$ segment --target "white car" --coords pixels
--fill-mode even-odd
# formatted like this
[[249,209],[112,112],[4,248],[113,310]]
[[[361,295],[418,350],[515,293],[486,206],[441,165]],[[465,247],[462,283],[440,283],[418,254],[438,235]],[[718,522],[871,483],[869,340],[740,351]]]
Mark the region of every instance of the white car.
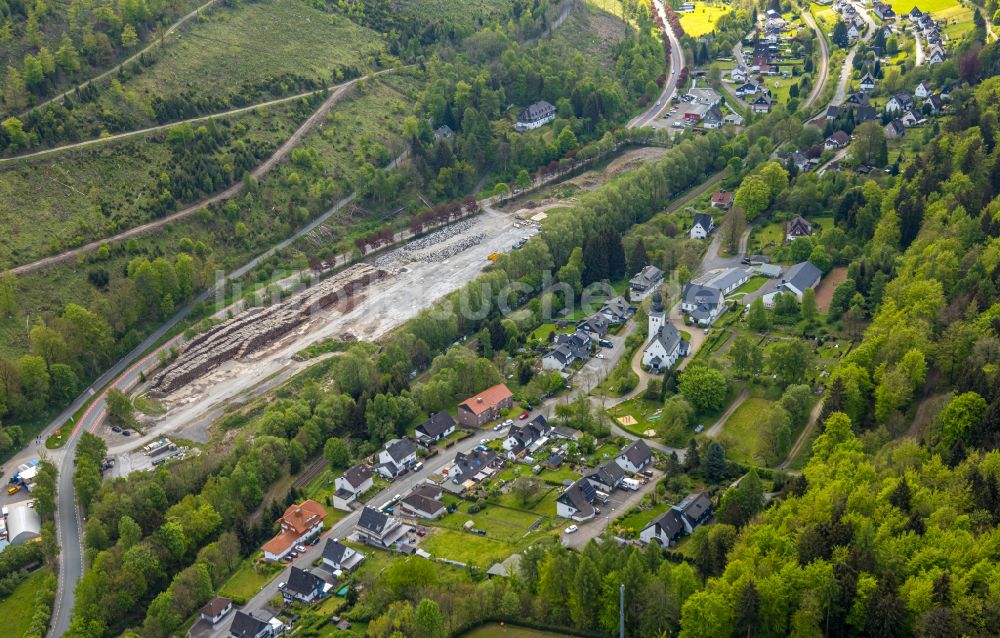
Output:
[[575,525],[571,525],[565,529],[565,534],[570,534],[574,533],[578,531],[578,526],[574,524]]
[[306,548],[303,545],[299,544],[300,545],[295,545],[294,548],[295,551],[301,553],[299,554],[303,554],[306,552]]

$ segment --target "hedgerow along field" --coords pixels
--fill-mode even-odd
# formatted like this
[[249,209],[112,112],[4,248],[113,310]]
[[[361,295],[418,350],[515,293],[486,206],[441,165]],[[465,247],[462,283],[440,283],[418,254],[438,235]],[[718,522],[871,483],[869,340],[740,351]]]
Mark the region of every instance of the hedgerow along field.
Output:
[[343,17],[316,9],[299,0],[269,0],[213,10],[198,23],[175,34],[164,47],[150,55],[151,63],[130,74],[118,85],[105,85],[98,99],[80,109],[80,115],[98,130],[125,130],[180,118],[162,116],[168,107],[154,107],[154,97],[161,102],[174,102],[198,113],[222,111],[333,84],[376,67],[384,55],[384,46],[378,34]]

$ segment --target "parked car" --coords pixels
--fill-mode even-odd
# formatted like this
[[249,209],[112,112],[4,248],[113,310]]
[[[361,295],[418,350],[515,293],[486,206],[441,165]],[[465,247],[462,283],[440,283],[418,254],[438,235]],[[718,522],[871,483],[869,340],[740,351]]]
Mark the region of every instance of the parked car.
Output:
[[126,437],[131,436],[131,432],[128,430],[122,430],[121,434]]
[[506,422],[496,424],[493,428],[493,431],[498,431],[502,430],[506,426]]
[[645,470],[641,472],[642,475],[648,478],[653,478],[653,472],[649,470]]
[[294,550],[299,553],[305,553],[306,549],[303,545],[299,544],[294,546]]
[[704,431],[704,426],[703,424],[699,424],[695,427],[694,431],[697,435]]
[[121,428],[118,426],[116,425],[111,427],[113,432],[117,433],[121,432]]
[[529,412],[527,411],[523,411],[525,412],[522,412],[518,418],[520,419],[518,420],[525,420],[529,417]]
[[566,534],[571,534],[577,532],[579,528],[578,527],[577,525],[573,524],[566,528],[565,531]]
[[418,530],[417,529],[416,534],[418,537],[422,537],[426,536],[427,532],[424,530]]
[[424,464],[422,463],[424,462],[417,462],[414,466],[414,471],[418,471],[422,469]]

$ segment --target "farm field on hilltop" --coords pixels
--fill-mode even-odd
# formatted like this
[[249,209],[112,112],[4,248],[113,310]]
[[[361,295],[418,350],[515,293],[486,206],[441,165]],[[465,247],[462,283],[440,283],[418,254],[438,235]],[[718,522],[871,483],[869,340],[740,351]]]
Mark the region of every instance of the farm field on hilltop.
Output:
[[685,33],[690,36],[696,38],[712,31],[720,18],[728,13],[733,9],[724,5],[716,5],[701,3],[695,3],[695,8],[693,12],[687,13],[679,13],[680,21]]
[[889,0],[889,3],[896,12],[901,15],[908,13],[914,6],[925,12],[928,11],[935,13],[954,7],[960,7],[958,0]]

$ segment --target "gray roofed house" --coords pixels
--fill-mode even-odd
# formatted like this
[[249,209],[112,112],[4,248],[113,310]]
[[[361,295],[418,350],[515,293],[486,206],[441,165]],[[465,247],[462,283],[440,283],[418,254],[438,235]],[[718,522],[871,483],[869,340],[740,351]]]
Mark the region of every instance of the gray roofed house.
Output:
[[694,217],[692,225],[688,235],[692,239],[705,239],[715,227],[714,219],[711,215],[704,213],[697,213]]
[[610,492],[618,488],[622,481],[626,476],[624,469],[614,460],[610,460],[603,463],[585,474],[586,478],[597,487]]
[[589,357],[592,344],[592,339],[590,333],[578,330],[571,335],[563,334],[557,335],[555,339],[555,347],[544,356],[542,362],[542,367],[546,369],[563,370],[568,366],[578,361],[586,361]]
[[685,532],[685,525],[681,513],[671,508],[652,521],[640,531],[640,541],[647,544],[655,540],[663,547],[667,547],[675,543]]
[[682,299],[682,310],[691,317],[694,322],[704,326],[711,325],[725,309],[725,305],[722,292],[717,288],[688,283],[685,287]]
[[717,105],[713,105],[708,110],[702,120],[703,126],[707,129],[715,129],[720,128],[723,124],[723,116],[721,111]]
[[664,279],[664,274],[662,270],[652,265],[647,265],[637,274],[630,281],[630,296],[633,301],[638,301],[643,299],[655,289]]
[[786,240],[790,242],[803,237],[807,237],[812,235],[812,225],[801,216],[797,216],[786,224],[785,230],[786,234]]
[[515,130],[521,132],[538,128],[549,122],[554,121],[556,114],[556,110],[554,106],[546,101],[542,100],[527,106],[519,115]]
[[925,104],[930,105],[930,111],[933,113],[939,113],[943,110],[944,104],[943,100],[939,94],[932,94],[926,99]]
[[288,578],[282,590],[282,595],[287,601],[296,600],[306,603],[310,603],[321,597],[329,587],[323,579],[316,575],[292,565]]
[[508,452],[508,456],[513,457],[534,444],[550,433],[552,429],[543,415],[539,415],[524,425],[515,423],[510,426],[508,433],[502,444],[503,448]]
[[487,572],[488,577],[508,577],[512,576],[518,572],[522,555],[515,553],[503,561],[492,565]]
[[903,92],[898,92],[888,99],[885,105],[885,109],[886,113],[891,113],[904,112],[912,109],[914,105],[913,97],[909,93]]
[[625,471],[633,474],[641,471],[652,465],[653,460],[652,451],[644,440],[639,439],[626,446],[615,459],[619,466]]
[[588,520],[596,515],[596,510],[592,504],[596,497],[596,490],[586,478],[580,478],[557,497],[557,516],[578,521]]
[[365,485],[371,481],[372,473],[370,469],[364,465],[358,464],[345,471],[341,477],[345,483],[345,487],[349,487],[353,491],[357,492]]
[[712,502],[704,492],[699,492],[688,495],[677,505],[672,508],[682,515],[686,533],[692,533],[694,529],[707,520],[712,514]]
[[608,301],[602,306],[598,313],[606,318],[611,323],[625,323],[635,312],[635,308],[628,303],[624,297],[619,296]]
[[331,538],[328,538],[324,547],[322,554],[322,562],[335,570],[350,571],[357,567],[364,560],[365,555]]
[[789,268],[782,282],[784,287],[801,299],[802,295],[806,289],[813,288],[818,284],[822,277],[822,271],[810,262],[806,261],[794,265]]
[[409,466],[416,462],[416,444],[404,436],[403,438],[390,440],[385,444],[385,448],[379,454],[380,465],[376,469],[387,478],[392,479],[404,468]]
[[577,330],[601,338],[607,335],[609,328],[610,321],[604,314],[597,313],[577,323]]
[[372,471],[366,466],[360,464],[352,467],[335,479],[335,491],[333,497],[333,504],[335,508],[347,511],[351,511],[351,505],[359,495],[363,494],[373,486]]
[[355,532],[360,540],[368,544],[387,549],[393,545],[409,531],[409,527],[401,524],[397,519],[377,510],[366,506],[363,511],[355,527]]
[[230,626],[229,634],[233,638],[263,638],[272,636],[270,623],[255,617],[248,614],[243,611],[237,611]]
[[884,126],[884,131],[887,138],[892,139],[905,136],[905,127],[900,119],[896,118]]
[[865,121],[874,120],[878,117],[875,108],[869,105],[862,105],[857,108],[855,112],[855,122],[860,123]]
[[815,288],[819,283],[822,277],[822,272],[814,265],[808,261],[796,264],[788,269],[775,291],[765,294],[762,298],[764,305],[769,308],[773,307],[778,294],[792,293],[800,302],[806,289]]
[[460,452],[456,453],[453,465],[448,475],[453,485],[459,486],[468,481],[479,482],[489,476],[497,464],[498,456],[496,452],[492,450],[473,449],[468,454]]
[[416,427],[415,433],[416,437],[423,443],[433,443],[451,434],[455,429],[457,424],[453,417],[446,411],[440,411],[429,418]]
[[445,514],[446,508],[440,501],[430,498],[418,493],[412,493],[401,500],[401,504],[402,508],[405,513],[411,513],[417,517],[432,520],[436,520]]

